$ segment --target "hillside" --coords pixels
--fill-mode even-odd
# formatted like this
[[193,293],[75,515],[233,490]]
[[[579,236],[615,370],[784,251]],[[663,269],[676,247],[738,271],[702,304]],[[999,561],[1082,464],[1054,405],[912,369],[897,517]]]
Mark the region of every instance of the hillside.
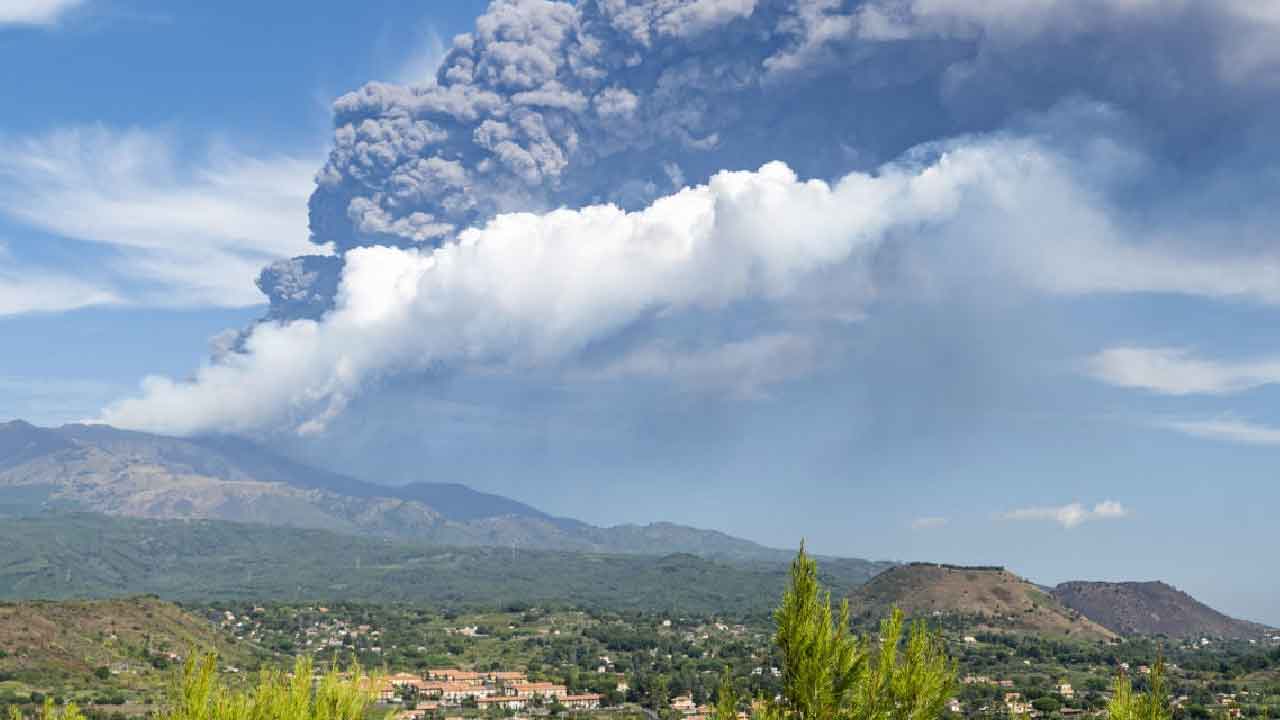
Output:
[[170,603],[151,598],[135,598],[93,601],[0,603],[0,647],[6,651],[0,658],[0,673],[11,696],[17,687],[55,694],[65,687],[98,688],[98,696],[127,694],[131,696],[161,687],[170,677],[167,669],[174,656],[183,656],[191,650],[216,650],[227,662],[244,668],[255,663],[254,649],[242,643],[231,643],[206,622]]
[[971,618],[981,627],[994,630],[1024,631],[1050,635],[1090,639],[1113,638],[1113,633],[1079,613],[1064,606],[1050,594],[1026,580],[1002,568],[988,567],[962,567],[923,563],[911,563],[890,568],[870,580],[851,594],[849,603],[857,614],[873,618],[882,616],[892,607],[900,607],[908,616],[925,617],[936,613]]
[[499,546],[585,552],[652,554],[688,553],[716,559],[780,561],[790,559],[791,551],[769,548],[722,533],[666,523],[601,527],[551,515],[505,497],[479,492],[455,483],[417,483],[401,486],[384,486],[301,464],[246,440],[230,436],[172,438],[96,425],[71,425],[50,429],[16,421],[0,424],[0,516],[21,516],[50,509],[155,519],[205,519],[323,529],[346,533],[455,546]]
[[1163,582],[1092,582],[1074,581],[1058,585],[1052,592],[1063,604],[1084,614],[1120,635],[1162,635],[1178,638],[1255,638],[1268,635],[1268,628],[1256,623],[1234,619],[1196,600],[1189,595]]
[[[455,548],[341,535],[325,531],[208,521],[163,521],[88,514],[67,514],[0,520],[0,598],[110,597],[144,592],[179,601],[236,599],[408,601],[493,607],[513,602],[560,602],[578,605],[712,613],[722,611],[765,611],[777,601],[788,575],[785,562],[730,563],[713,561],[686,554],[662,556],[575,553],[486,547]],[[885,566],[846,560],[826,568],[824,580],[845,593]]]

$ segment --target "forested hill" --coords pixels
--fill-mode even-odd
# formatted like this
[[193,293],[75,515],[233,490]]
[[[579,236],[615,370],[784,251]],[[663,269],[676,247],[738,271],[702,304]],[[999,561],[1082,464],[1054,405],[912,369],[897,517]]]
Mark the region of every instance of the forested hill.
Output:
[[[118,518],[95,514],[53,514],[0,521],[0,599],[106,597],[153,593],[170,600],[208,601],[214,599],[407,601],[491,607],[512,603],[563,603],[572,605],[705,613],[730,612],[766,612],[777,602],[786,581],[788,563],[767,561],[713,561],[686,554],[660,556],[583,553],[484,547],[456,548],[342,535],[325,531],[208,521],[185,521]],[[882,566],[847,561],[824,563],[824,580],[838,592],[847,593]]]

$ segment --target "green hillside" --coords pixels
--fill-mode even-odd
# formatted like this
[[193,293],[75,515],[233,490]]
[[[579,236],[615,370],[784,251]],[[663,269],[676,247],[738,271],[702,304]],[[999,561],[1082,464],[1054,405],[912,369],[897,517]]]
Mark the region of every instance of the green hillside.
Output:
[[216,651],[231,667],[250,667],[256,664],[260,651],[245,643],[235,643],[203,620],[170,603],[151,598],[132,598],[112,600],[64,602],[32,601],[0,604],[0,702],[28,702],[35,693],[113,707],[125,702],[136,704],[150,699],[169,681],[171,664],[192,651]]
[[[170,521],[121,518],[92,514],[53,514],[0,521],[0,598],[108,597],[149,592],[171,600],[250,599],[336,599],[495,606],[513,602],[562,602],[588,606],[709,612],[754,612],[768,609],[783,589],[787,564],[758,561],[747,563],[718,562],[682,554],[661,557],[475,547],[458,548],[405,543],[312,530],[208,521]],[[885,566],[861,562],[832,563],[827,582],[846,593]]]

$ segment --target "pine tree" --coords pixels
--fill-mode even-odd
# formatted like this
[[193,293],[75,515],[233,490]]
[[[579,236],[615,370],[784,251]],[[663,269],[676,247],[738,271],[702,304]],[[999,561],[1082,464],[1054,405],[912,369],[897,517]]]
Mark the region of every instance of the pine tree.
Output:
[[713,720],[736,720],[737,715],[738,697],[733,681],[731,668],[726,667],[723,671],[717,691],[715,704],[713,712]]
[[768,705],[760,720],[933,720],[941,716],[955,683],[955,665],[946,656],[942,640],[919,621],[911,626],[904,644],[903,633],[905,626],[902,613],[896,609],[881,623],[878,646],[873,651],[871,641],[854,636],[850,629],[850,614],[847,599],[833,614],[830,593],[821,589],[815,561],[808,556],[803,545],[791,567],[791,583],[774,615],[777,626],[775,640],[783,657],[781,697]]
[[1158,656],[1152,668],[1149,691],[1145,693],[1134,693],[1129,678],[1122,674],[1117,677],[1112,698],[1108,703],[1108,713],[1110,720],[1171,720],[1172,714],[1165,679],[1165,664],[1163,658]]

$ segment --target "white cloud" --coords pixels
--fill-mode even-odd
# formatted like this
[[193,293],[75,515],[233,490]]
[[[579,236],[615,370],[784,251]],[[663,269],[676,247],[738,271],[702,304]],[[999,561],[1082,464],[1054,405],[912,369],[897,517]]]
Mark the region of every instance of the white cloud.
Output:
[[0,316],[13,315],[37,312],[55,312],[76,309],[96,305],[120,303],[121,299],[115,291],[105,285],[21,262],[12,255],[5,243],[0,242]]
[[859,7],[853,16],[857,22],[845,30],[868,40],[897,40],[907,37],[927,35],[964,38],[982,38],[1009,46],[1045,36],[1064,37],[1103,32],[1132,30],[1141,25],[1158,28],[1184,24],[1195,25],[1202,41],[1215,49],[1217,73],[1228,82],[1245,82],[1259,79],[1274,85],[1280,64],[1280,5],[1270,0],[1095,0],[875,0]]
[[1230,394],[1280,382],[1280,358],[1267,358],[1235,363],[1214,361],[1196,357],[1192,351],[1184,348],[1156,347],[1114,347],[1099,352],[1086,361],[1086,371],[1094,378],[1115,386],[1144,390],[1165,395]]
[[1128,516],[1128,511],[1118,502],[1111,500],[1104,500],[1090,509],[1078,502],[1060,506],[1033,507],[1017,509],[1005,513],[1003,517],[1011,520],[1052,521],[1066,528],[1073,528],[1089,521],[1122,518]]
[[[707,185],[685,189],[631,214],[606,205],[544,213],[507,213],[437,249],[357,248],[349,252],[335,310],[321,321],[256,327],[244,353],[200,369],[193,384],[150,377],[141,396],[108,408],[103,417],[117,425],[173,432],[243,429],[268,425],[317,428],[369,382],[385,375],[440,367],[522,367],[570,365],[576,352],[649,313],[717,312],[745,300],[793,309],[803,303],[818,305],[828,317],[856,317],[878,292],[871,260],[885,241],[900,243],[901,256],[924,281],[966,287],[1011,284],[1049,293],[1131,292],[1158,289],[1210,294],[1225,288],[1200,284],[1205,268],[1185,265],[1177,249],[1129,229],[1095,192],[1095,167],[1125,165],[1124,152],[1061,154],[1035,140],[999,135],[929,145],[871,174],[853,172],[834,184],[799,180],[780,162],[755,172],[721,172]],[[701,348],[698,352],[642,349],[612,367],[615,374],[665,374],[679,382],[716,383],[714,368],[730,361],[761,370],[762,385],[778,381],[778,363],[755,364],[761,347]],[[1280,267],[1268,254],[1254,258],[1250,270],[1270,270],[1275,279],[1262,296],[1280,298]],[[1045,227],[1056,228],[1052,241],[1040,241]],[[771,331],[778,335],[797,334],[791,327]]]
[[85,0],[4,0],[0,5],[0,28],[6,25],[54,25],[68,12],[82,5]]
[[756,0],[693,0],[675,8],[657,20],[656,27],[660,33],[682,37],[687,37],[697,35],[719,27],[737,19],[750,16],[755,10]]
[[114,290],[70,276],[31,268],[19,267],[0,268],[0,316],[40,312],[59,312],[97,305],[118,304],[123,300]]
[[949,521],[946,517],[932,516],[914,518],[910,525],[911,529],[916,530],[924,530],[941,528],[947,525]]
[[164,133],[141,130],[114,131],[101,126],[59,129],[40,136],[0,139],[0,213],[15,221],[65,238],[97,244],[112,251],[104,268],[135,288],[126,291],[126,301],[150,305],[194,305],[242,306],[264,302],[253,281],[261,267],[270,261],[315,250],[308,242],[306,203],[316,159],[276,156],[260,160],[223,147],[213,147],[190,161],[176,142]]
[[[748,298],[780,302],[805,290],[805,281],[814,271],[842,264],[873,248],[894,222],[921,222],[953,212],[959,186],[971,183],[986,163],[976,161],[988,151],[977,148],[959,156],[944,172],[934,167],[919,174],[891,167],[877,177],[854,173],[833,186],[820,181],[801,182],[781,163],[768,164],[758,172],[722,172],[707,185],[683,190],[630,214],[611,206],[501,215],[485,227],[464,232],[458,242],[430,251],[362,247],[349,252],[336,310],[319,323],[307,321],[257,327],[247,342],[247,352],[201,368],[194,384],[149,377],[142,396],[108,408],[103,417],[112,424],[187,432],[213,428],[238,429],[282,422],[306,428],[340,410],[365,381],[384,373],[445,364],[529,366],[555,364],[591,342],[654,310],[716,310]],[[680,371],[697,373],[704,363],[684,360]]]
[[1280,446],[1280,427],[1268,426],[1230,417],[1193,420],[1175,419],[1167,419],[1156,422],[1158,426],[1192,436],[1249,445],[1270,446]]

